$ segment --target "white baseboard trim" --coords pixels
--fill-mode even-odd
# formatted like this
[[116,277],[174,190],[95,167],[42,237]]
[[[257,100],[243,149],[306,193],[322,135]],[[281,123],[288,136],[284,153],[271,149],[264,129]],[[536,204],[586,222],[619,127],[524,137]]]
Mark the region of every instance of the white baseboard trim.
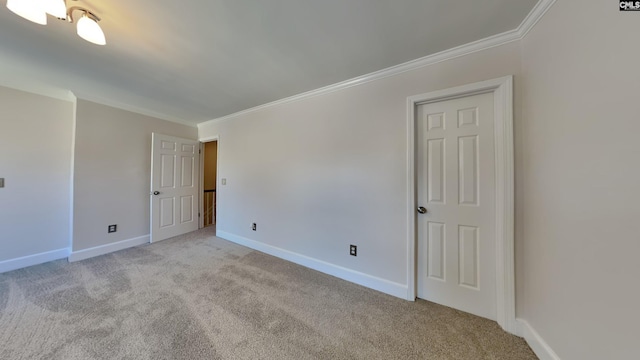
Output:
[[518,333],[523,337],[540,360],[560,360],[560,358],[552,349],[540,335],[526,320],[522,319],[517,319],[518,329]]
[[70,249],[66,248],[56,250],[27,256],[19,258],[11,259],[3,261],[0,261],[0,273],[2,273],[27,267],[65,258],[69,255],[69,250]]
[[76,251],[71,253],[68,258],[69,262],[75,262],[102,255],[114,252],[136,246],[142,245],[150,242],[150,235],[143,235],[145,236],[138,237],[117,242],[87,249]]
[[313,258],[276,247],[260,242],[222,231],[218,230],[215,236],[235,243],[306,267],[327,274],[394,296],[399,298],[406,299],[408,289],[406,285],[400,284],[366,274]]

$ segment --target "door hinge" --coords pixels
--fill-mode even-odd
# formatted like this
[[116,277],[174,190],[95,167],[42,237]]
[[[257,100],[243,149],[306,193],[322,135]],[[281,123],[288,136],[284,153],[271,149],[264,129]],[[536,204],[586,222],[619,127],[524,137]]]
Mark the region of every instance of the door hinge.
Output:
[[203,153],[202,152],[201,148],[200,150],[199,148],[199,154]]
[[202,216],[200,215],[202,214],[198,213],[198,217]]

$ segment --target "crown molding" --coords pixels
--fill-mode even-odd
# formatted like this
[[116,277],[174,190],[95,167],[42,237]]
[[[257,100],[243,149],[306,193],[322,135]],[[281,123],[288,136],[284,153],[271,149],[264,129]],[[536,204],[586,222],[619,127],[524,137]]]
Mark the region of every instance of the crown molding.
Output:
[[60,83],[59,79],[53,78],[49,76],[41,70],[37,68],[27,66],[19,59],[6,54],[0,54],[0,86],[60,100],[72,102],[76,104],[78,99],[85,100],[131,112],[191,127],[196,127],[196,121],[189,121],[158,112],[153,111],[145,108],[106,99],[98,96],[94,96],[84,91],[76,89],[72,90],[51,84]]
[[502,45],[520,39],[519,34],[517,29],[516,29],[480,40],[427,56],[354,78],[278,100],[241,111],[222,117],[207,121],[198,124],[198,126],[225,121],[233,118],[267,108],[301,100],[349,88],[396,75],[459,57],[490,48]]
[[540,0],[534,7],[520,25],[517,30],[520,36],[520,39],[524,38],[528,33],[538,22],[551,7],[555,4],[556,0]]
[[198,123],[199,127],[222,122],[263,109],[322,95],[360,85],[431,65],[509,43],[515,41],[521,40],[535,25],[554,3],[557,0],[540,0],[534,7],[520,25],[515,29],[433,54],[384,69],[361,76],[316,89],[278,100],[244,110],[229,115]]
[[35,81],[27,81],[23,79],[17,80],[4,77],[0,79],[0,86],[33,94],[48,97],[54,99],[75,103],[77,99],[75,95],[72,91],[48,85],[47,84]]
[[9,52],[3,51],[0,55],[0,86],[29,93],[43,96],[59,100],[75,103],[77,99],[75,95],[71,90],[58,86],[46,81],[44,76],[41,76],[37,71],[31,70],[25,65],[25,61],[17,58]]
[[76,93],[78,99],[92,102],[126,111],[158,119],[192,127],[197,127],[196,123],[164,114],[147,109],[128,104],[123,103],[89,95],[84,93]]

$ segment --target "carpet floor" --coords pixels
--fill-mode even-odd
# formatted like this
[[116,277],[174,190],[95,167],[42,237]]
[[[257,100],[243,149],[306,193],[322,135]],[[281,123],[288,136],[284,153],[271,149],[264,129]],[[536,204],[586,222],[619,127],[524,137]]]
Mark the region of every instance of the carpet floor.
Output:
[[137,247],[75,263],[62,260],[0,274],[0,359],[88,360],[93,359],[261,359],[537,359],[524,340],[506,333],[494,322],[425,301],[409,302],[356,285],[226,241],[214,236],[214,229],[209,228],[151,245]]

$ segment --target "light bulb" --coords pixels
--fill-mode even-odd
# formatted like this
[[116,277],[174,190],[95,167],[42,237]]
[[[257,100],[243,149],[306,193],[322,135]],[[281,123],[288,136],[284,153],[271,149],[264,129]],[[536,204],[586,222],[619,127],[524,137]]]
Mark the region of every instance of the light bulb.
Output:
[[46,12],[51,15],[61,19],[66,19],[67,13],[66,4],[64,0],[40,0],[43,5]]
[[86,14],[85,14],[77,21],[77,34],[82,38],[92,43],[99,45],[105,45],[106,43],[105,35],[97,22]]
[[16,14],[28,20],[38,24],[45,25],[47,24],[47,15],[45,9],[44,11],[42,0],[7,0],[6,6],[10,10]]

